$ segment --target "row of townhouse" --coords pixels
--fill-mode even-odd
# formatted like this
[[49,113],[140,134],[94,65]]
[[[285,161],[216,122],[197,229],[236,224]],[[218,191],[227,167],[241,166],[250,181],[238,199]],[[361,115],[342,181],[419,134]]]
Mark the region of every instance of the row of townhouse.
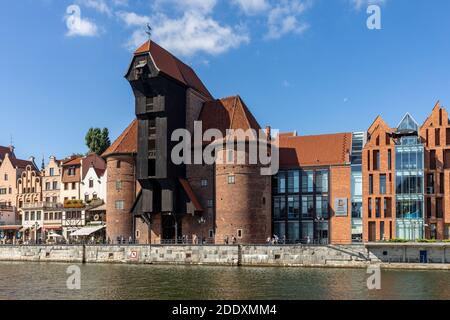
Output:
[[[106,165],[104,160],[96,154],[90,154],[84,157],[73,156],[64,160],[57,160],[54,156],[50,157],[47,164],[42,163],[41,169],[38,169],[33,157],[28,160],[18,159],[15,155],[13,147],[0,147],[0,239],[4,242],[14,242],[41,241],[69,239],[69,236],[87,227],[94,233],[104,228],[105,218],[106,182]],[[87,232],[81,232],[84,236]]]

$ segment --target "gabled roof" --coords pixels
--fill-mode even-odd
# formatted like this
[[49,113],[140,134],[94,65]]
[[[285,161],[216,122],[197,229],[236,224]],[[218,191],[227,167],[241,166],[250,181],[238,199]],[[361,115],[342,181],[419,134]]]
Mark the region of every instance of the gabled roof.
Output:
[[169,52],[154,42],[152,41],[147,41],[134,52],[135,56],[149,53],[158,70],[168,76],[180,82],[186,86],[195,90],[202,94],[207,98],[213,99],[211,94],[192,68],[181,61]]
[[203,122],[203,130],[214,129],[219,129],[225,137],[226,129],[242,129],[244,130],[253,129],[257,131],[261,129],[261,128],[256,119],[239,96],[235,96],[212,101],[210,101],[205,103],[198,119]]
[[116,154],[137,154],[138,126],[138,122],[136,118],[123,132],[114,142],[102,155],[103,158]]
[[12,152],[10,147],[8,147],[0,146],[0,160],[1,162],[4,158],[6,154],[8,154],[12,157],[14,157],[14,153]]
[[308,136],[280,136],[280,168],[291,168],[309,166],[318,166],[341,165],[349,164],[349,153],[351,149],[352,137],[352,133],[340,133],[336,134],[331,134]]

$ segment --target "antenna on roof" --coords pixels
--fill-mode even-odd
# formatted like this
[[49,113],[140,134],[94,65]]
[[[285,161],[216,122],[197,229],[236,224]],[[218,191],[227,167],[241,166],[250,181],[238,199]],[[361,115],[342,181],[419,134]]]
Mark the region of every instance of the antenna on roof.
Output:
[[13,146],[13,137],[11,133],[10,136],[10,145]]
[[152,29],[150,25],[150,24],[147,23],[147,31],[145,32],[148,36],[150,42],[152,35]]

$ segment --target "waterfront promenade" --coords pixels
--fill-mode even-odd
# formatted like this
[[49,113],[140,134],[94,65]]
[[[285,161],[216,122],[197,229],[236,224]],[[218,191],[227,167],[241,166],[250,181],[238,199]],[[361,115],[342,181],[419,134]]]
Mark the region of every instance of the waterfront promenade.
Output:
[[189,265],[245,266],[315,267],[358,268],[365,268],[371,265],[380,265],[384,268],[427,269],[441,269],[450,270],[450,244],[446,243],[426,244],[413,243],[403,244],[395,244],[376,243],[361,245],[223,245],[20,245],[0,245],[0,261],[43,262],[90,263],[132,264]]

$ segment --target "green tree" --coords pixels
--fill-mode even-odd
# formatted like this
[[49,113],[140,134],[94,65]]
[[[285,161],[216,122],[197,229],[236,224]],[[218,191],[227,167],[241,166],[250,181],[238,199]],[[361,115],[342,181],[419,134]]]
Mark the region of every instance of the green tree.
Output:
[[109,137],[109,131],[106,127],[102,130],[99,128],[90,128],[87,134],[85,139],[87,147],[89,148],[89,152],[95,153],[99,155],[101,155],[111,144]]

